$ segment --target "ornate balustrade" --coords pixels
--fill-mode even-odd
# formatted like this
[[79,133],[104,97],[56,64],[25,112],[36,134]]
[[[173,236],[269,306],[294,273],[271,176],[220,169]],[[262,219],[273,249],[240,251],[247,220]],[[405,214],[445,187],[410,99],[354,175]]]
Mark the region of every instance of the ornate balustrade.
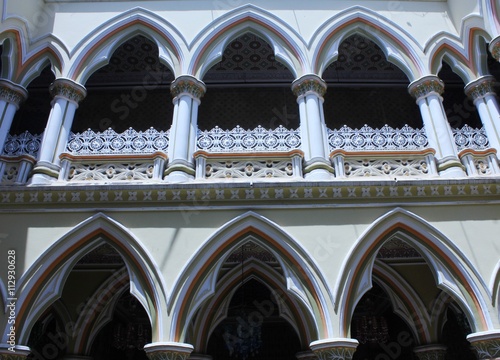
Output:
[[76,182],[93,182],[108,183],[123,181],[131,181],[150,182],[161,181],[166,164],[167,156],[162,152],[156,152],[151,154],[108,155],[99,155],[75,156],[67,153],[61,154],[61,169],[59,176],[59,181]]
[[279,152],[288,151],[300,148],[301,143],[299,130],[290,130],[280,126],[272,131],[259,126],[252,130],[245,130],[238,126],[231,130],[223,130],[218,127],[208,131],[199,131],[197,142],[197,149],[208,152],[217,153],[260,152]]
[[287,179],[302,178],[302,165],[303,153],[299,150],[293,150],[288,152],[252,153],[210,153],[203,151],[199,151],[194,154],[196,161],[196,180],[223,180],[225,179],[240,180]]
[[468,176],[481,176],[496,175],[500,174],[500,169],[495,149],[477,150],[469,149],[465,149],[458,154],[461,161],[464,166],[465,166]]
[[392,179],[397,178],[418,178],[432,176],[437,176],[437,171],[434,157],[435,151],[431,148],[422,150],[392,151],[368,151],[364,152],[354,151],[347,151],[340,149],[334,151],[329,155],[335,170],[335,177],[340,179],[344,178],[365,177],[363,178],[372,177]]
[[468,125],[464,125],[461,129],[456,128],[452,130],[453,135],[457,149],[461,151],[465,149],[480,150],[486,150],[489,146],[489,142],[484,128],[476,129],[473,128]]
[[428,141],[423,129],[414,129],[406,125],[400,129],[395,129],[387,125],[379,129],[366,125],[359,129],[353,129],[345,125],[339,129],[334,130],[328,129],[327,132],[330,151],[341,149],[349,151],[359,150],[363,151],[372,150],[420,150],[428,147]]
[[17,184],[21,184],[26,183],[31,170],[35,163],[41,144],[43,134],[37,135],[33,135],[26,131],[24,133],[17,135],[8,134],[3,151],[3,153],[0,157],[0,181],[2,185]]

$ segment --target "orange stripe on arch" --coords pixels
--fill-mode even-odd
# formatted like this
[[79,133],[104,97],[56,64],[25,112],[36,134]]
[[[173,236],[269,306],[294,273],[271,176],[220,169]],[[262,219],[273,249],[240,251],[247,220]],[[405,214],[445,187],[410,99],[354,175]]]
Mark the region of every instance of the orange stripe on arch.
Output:
[[204,55],[207,49],[215,40],[220,38],[220,35],[225,33],[230,29],[236,26],[245,22],[252,22],[262,26],[276,35],[287,44],[289,48],[294,54],[296,58],[300,63],[303,68],[302,60],[296,50],[288,40],[281,36],[276,30],[265,23],[257,19],[250,16],[245,16],[245,17],[228,25],[213,35],[211,39],[204,45],[199,53],[199,55],[193,65],[194,72],[196,72],[200,62]]
[[[328,35],[322,43],[317,53],[322,54],[324,48],[330,39],[336,34],[343,29],[354,23],[363,23],[370,26],[372,28],[379,30],[391,39],[401,47],[401,48],[406,50],[406,54],[412,59],[414,65],[420,70],[420,66],[417,65],[418,61],[411,51],[408,51],[407,47],[400,41],[394,36],[389,32],[388,32],[380,26],[368,20],[361,17],[356,18],[346,22],[338,27]],[[318,63],[320,59],[320,55],[316,58],[315,69],[318,69]]]
[[[157,28],[150,24],[145,22],[140,19],[136,19],[119,27],[106,34],[103,38],[99,39],[85,54],[75,69],[72,74],[72,80],[76,80],[76,75],[80,74],[80,72],[86,61],[90,56],[94,54],[95,49],[102,45],[105,42],[113,36],[127,28],[137,24],[140,24],[152,30],[157,33],[159,33]],[[172,42],[168,37],[162,36],[168,43],[174,52],[175,56],[179,59],[179,54],[177,51],[177,49]]]
[[[397,230],[403,230],[411,234],[420,239],[424,240],[425,244],[431,248],[451,269],[458,278],[460,279],[461,283],[470,295],[475,306],[479,313],[481,323],[483,328],[487,328],[487,322],[485,318],[481,307],[476,295],[472,290],[469,284],[459,270],[457,265],[449,259],[449,257],[440,250],[434,243],[425,241],[427,238],[412,228],[402,223],[398,223],[388,228],[373,242],[360,260],[354,272],[354,279],[356,280],[351,282],[348,290],[346,299],[350,301],[354,288],[355,282],[357,282],[361,266],[365,263],[366,259],[373,255],[374,249],[376,247],[391,233]],[[352,313],[352,305],[345,306],[344,315],[344,322],[343,326],[344,332],[343,336],[347,336],[347,332],[348,326],[347,322]]]
[[[39,290],[45,281],[51,277],[55,271],[55,270],[63,261],[71,256],[77,249],[90,240],[100,235],[103,236],[112,241],[113,244],[121,249],[133,263],[143,279],[148,279],[147,275],[131,253],[125,247],[106,231],[102,229],[96,229],[79,240],[70,247],[49,265],[42,275],[31,288],[17,315],[20,320],[19,323],[23,324],[25,320],[24,317],[30,307],[29,305],[34,301]],[[146,281],[147,289],[153,298],[154,291],[150,283]],[[158,312],[157,305],[154,301],[153,304],[156,312]]]
[[[209,267],[214,264],[216,259],[220,257],[227,247],[228,244],[231,243],[248,234],[255,234],[267,241],[275,247],[280,254],[284,256],[298,269],[300,269],[300,265],[291,257],[287,256],[287,251],[281,246],[266,234],[260,230],[252,226],[250,226],[238,232],[228,239],[222,244],[219,247],[209,258],[198,272],[189,286],[179,311],[180,314],[175,325],[175,339],[172,341],[180,341],[180,334],[181,324],[186,318],[185,308],[194,294],[194,289],[198,287],[201,278],[206,274]],[[304,278],[316,303],[321,315],[321,320],[324,328],[327,328],[326,324],[326,320],[324,316],[324,310],[316,292],[312,283],[306,276]]]

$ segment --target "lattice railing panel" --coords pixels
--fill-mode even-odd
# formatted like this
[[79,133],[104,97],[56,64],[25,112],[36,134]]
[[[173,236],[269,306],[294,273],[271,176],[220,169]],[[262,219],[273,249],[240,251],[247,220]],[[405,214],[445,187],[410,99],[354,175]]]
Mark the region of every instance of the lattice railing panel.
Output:
[[386,177],[425,176],[429,174],[429,165],[425,159],[396,159],[346,159],[344,164],[345,168],[345,173],[347,177],[364,177],[381,176]]
[[67,181],[123,181],[146,180],[152,179],[153,175],[154,166],[152,162],[150,163],[129,162],[125,163],[116,162],[112,163],[104,162],[106,163],[75,163],[70,164]]
[[6,139],[6,142],[3,151],[3,155],[10,156],[30,155],[36,158],[41,145],[43,134],[37,135],[33,135],[27,131],[23,133],[18,135],[13,135],[9,134]]
[[198,134],[197,146],[198,150],[220,153],[225,152],[269,152],[288,151],[298,149],[301,143],[299,130],[289,130],[282,126],[273,130],[269,130],[259,126],[252,130],[246,130],[238,126],[231,130],[224,130],[218,127],[208,131],[199,131]]
[[206,163],[205,179],[212,179],[230,178],[235,179],[258,178],[284,178],[293,176],[293,166],[291,160],[251,160],[233,161],[229,160],[225,161],[212,161]]
[[169,144],[169,131],[158,131],[153,128],[143,131],[137,131],[131,128],[121,133],[117,133],[111,128],[101,132],[95,132],[90,129],[81,133],[71,133],[66,150],[71,154],[75,155],[100,154],[146,154],[161,151],[166,152]]
[[456,146],[459,151],[465,149],[469,149],[480,150],[485,149],[489,147],[489,143],[484,127],[479,129],[470,127],[469,125],[465,125],[460,129],[452,129],[453,134]]
[[423,129],[414,129],[406,125],[400,129],[395,129],[386,125],[379,129],[374,129],[367,125],[359,129],[353,129],[345,125],[342,128],[333,130],[327,129],[329,146],[331,151],[338,149],[349,150],[417,150],[425,148],[428,144],[426,135]]

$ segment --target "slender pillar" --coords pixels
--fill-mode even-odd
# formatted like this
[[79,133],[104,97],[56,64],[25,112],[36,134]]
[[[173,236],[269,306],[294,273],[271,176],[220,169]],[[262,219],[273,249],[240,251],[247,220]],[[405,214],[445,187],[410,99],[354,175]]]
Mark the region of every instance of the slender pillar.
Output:
[[186,360],[189,356],[193,350],[193,346],[189,344],[184,343],[170,342],[159,342],[145,345],[144,349],[149,360]]
[[465,170],[458,157],[458,152],[454,140],[451,129],[444,111],[441,95],[444,89],[444,83],[436,76],[430,75],[422,78],[411,83],[408,88],[409,92],[416,100],[421,112],[425,131],[427,135],[430,147],[436,150],[437,165],[440,176],[451,177],[466,177]]
[[472,99],[477,109],[485,130],[491,147],[497,150],[497,156],[500,156],[500,111],[493,87],[495,83],[495,78],[492,76],[483,76],[471,82],[465,86],[464,90],[467,96]]
[[318,75],[309,74],[295,80],[292,84],[292,91],[297,97],[297,102],[299,106],[302,149],[304,153],[304,178],[314,180],[327,180],[331,178],[334,171],[328,159],[328,145],[326,127],[323,108],[323,97],[327,88],[326,84]]
[[0,156],[3,152],[5,142],[10,130],[14,116],[21,103],[27,99],[28,93],[25,88],[10,81],[5,79],[0,79]]
[[351,360],[355,352],[358,345],[359,344],[357,340],[349,338],[334,338],[330,339],[327,339],[315,341],[310,344],[310,347],[316,356],[318,360],[329,360],[333,359],[344,360]]
[[0,347],[0,359],[5,360],[26,360],[30,354],[30,348],[26,346],[18,345],[14,345],[16,346],[12,347],[9,345],[5,344],[1,344]]
[[500,359],[500,333],[497,329],[496,331],[488,331],[469,334],[466,339],[471,343],[473,349],[476,354],[478,360],[496,360]]
[[166,180],[170,182],[182,182],[194,179],[195,173],[195,169],[193,155],[196,148],[198,107],[201,99],[206,90],[204,83],[191,76],[185,75],[179,77],[172,83],[170,88],[173,98],[174,108],[173,121],[170,133],[170,142],[168,150],[169,163],[165,172]]
[[59,78],[50,86],[50,91],[53,97],[52,103],[52,107],[42,140],[39,156],[37,163],[33,169],[33,176],[30,182],[32,184],[46,184],[58,179],[60,167],[60,161],[59,156],[64,150],[66,146],[71,128],[75,112],[79,103],[86,95],[86,89],[81,85],[69,79]]
[[432,345],[427,345],[415,347],[413,350],[418,360],[446,360],[446,351],[447,347],[443,345],[437,344]]

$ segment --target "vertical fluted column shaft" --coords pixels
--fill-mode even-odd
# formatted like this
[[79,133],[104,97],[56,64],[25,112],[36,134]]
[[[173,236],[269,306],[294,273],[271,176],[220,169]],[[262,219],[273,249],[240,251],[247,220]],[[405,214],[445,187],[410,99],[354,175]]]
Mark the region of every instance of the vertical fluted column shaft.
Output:
[[330,179],[333,169],[328,158],[328,145],[326,125],[324,120],[323,101],[323,97],[327,88],[326,84],[319,76],[310,74],[303,76],[292,83],[292,90],[296,97],[299,108],[300,120],[300,128],[302,147],[304,154],[305,165],[303,173],[305,177],[313,180]]
[[18,110],[21,103],[27,99],[28,93],[25,88],[6,79],[0,79],[0,156],[3,152],[4,146],[12,124],[13,119],[17,110]]
[[52,107],[42,140],[38,161],[33,170],[33,174],[32,183],[42,183],[57,179],[59,172],[59,168],[60,161],[59,156],[64,150],[66,146],[74,117],[75,112],[78,107],[79,102],[85,98],[86,94],[86,89],[81,85],[69,79],[59,78],[54,81],[50,87],[50,91],[53,97],[52,103]]
[[485,130],[491,147],[497,150],[497,156],[500,156],[500,111],[493,87],[495,83],[495,78],[492,76],[483,76],[467,84],[464,90],[467,96],[473,100],[473,102],[477,109]]
[[171,91],[173,98],[174,110],[172,126],[170,132],[170,140],[168,152],[169,164],[165,172],[168,181],[173,182],[181,182],[193,179],[195,174],[193,154],[196,148],[198,108],[200,101],[206,90],[204,83],[191,76],[184,75],[177,78],[171,85]]
[[422,78],[411,83],[408,88],[409,92],[416,100],[417,105],[419,106],[426,134],[428,138],[429,146],[435,149],[439,174],[442,176],[457,177],[465,176],[465,172],[463,166],[458,158],[458,154],[450,126],[446,117],[443,106],[441,94],[444,90],[444,83],[437,76],[431,75]]

